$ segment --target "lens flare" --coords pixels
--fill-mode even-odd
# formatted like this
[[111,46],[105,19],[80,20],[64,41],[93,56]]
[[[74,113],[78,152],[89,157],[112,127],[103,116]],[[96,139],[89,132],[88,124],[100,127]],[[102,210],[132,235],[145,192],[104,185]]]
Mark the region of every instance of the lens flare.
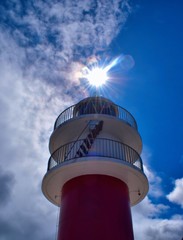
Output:
[[86,77],[91,85],[98,87],[104,84],[106,83],[104,82],[106,82],[108,78],[107,73],[105,70],[106,69],[104,69],[97,67],[95,68],[94,68],[91,70],[89,70],[87,75],[86,76]]
[[109,78],[108,73],[113,67],[119,63],[120,59],[120,57],[117,57],[111,61],[106,65],[100,66],[101,64],[97,61],[93,61],[95,62],[90,63],[82,70],[82,74],[84,78],[88,80],[89,84],[96,87],[100,87],[106,83],[106,82]]

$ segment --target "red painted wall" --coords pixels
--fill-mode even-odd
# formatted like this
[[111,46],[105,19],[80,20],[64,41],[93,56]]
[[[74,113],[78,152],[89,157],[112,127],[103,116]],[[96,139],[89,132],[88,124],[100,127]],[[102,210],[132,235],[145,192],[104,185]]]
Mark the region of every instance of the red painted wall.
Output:
[[58,240],[133,240],[133,233],[128,189],[127,185],[120,180],[113,177],[101,175],[85,175],[69,180],[64,186],[62,190],[62,194],[59,226],[58,235]]

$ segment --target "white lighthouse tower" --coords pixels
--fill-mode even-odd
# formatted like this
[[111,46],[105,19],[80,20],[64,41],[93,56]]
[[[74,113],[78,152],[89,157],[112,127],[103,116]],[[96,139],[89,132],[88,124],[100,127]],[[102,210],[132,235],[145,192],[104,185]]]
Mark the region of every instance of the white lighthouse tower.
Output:
[[54,204],[61,207],[58,235],[58,240],[133,240],[133,231],[130,207],[139,203],[146,195],[148,191],[148,181],[144,173],[142,160],[140,156],[142,149],[142,141],[140,137],[135,119],[128,111],[109,100],[103,97],[96,96],[94,97],[89,97],[68,108],[60,114],[56,120],[53,133],[50,137],[49,148],[51,156],[48,162],[48,168],[42,183],[42,190],[46,198]]

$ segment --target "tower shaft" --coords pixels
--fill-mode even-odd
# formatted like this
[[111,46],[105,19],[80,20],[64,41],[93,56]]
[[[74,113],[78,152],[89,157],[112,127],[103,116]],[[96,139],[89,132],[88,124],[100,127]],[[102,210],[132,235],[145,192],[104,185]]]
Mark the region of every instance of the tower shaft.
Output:
[[113,240],[111,239],[120,240],[133,240],[133,233],[130,206],[129,194],[127,185],[122,181],[114,177],[103,175],[94,175],[85,175],[74,178],[66,182],[62,189],[62,193],[61,202],[62,202],[60,216],[58,235],[58,240]]

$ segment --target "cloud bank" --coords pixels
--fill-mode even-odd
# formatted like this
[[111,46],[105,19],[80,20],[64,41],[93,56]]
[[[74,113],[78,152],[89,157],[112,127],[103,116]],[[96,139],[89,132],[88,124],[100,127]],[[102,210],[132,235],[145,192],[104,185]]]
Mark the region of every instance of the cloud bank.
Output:
[[36,1],[32,0],[24,3],[21,1],[9,1],[5,6],[1,6],[1,17],[4,23],[3,28],[8,30],[12,38],[16,41],[17,45],[24,49],[26,57],[24,64],[24,70],[30,70],[37,76],[42,77],[43,80],[50,80],[56,84],[62,79],[62,84],[67,81],[64,86],[70,85],[68,79],[73,81],[73,71],[77,62],[85,63],[87,58],[91,56],[107,50],[112,40],[116,37],[123,26],[131,10],[131,8],[127,0],[109,0],[103,1],[99,0],[85,1]]
[[58,209],[46,200],[41,191],[41,182],[46,170],[49,156],[48,147],[48,141],[56,118],[60,112],[86,95],[75,74],[87,60],[90,55],[95,55],[106,50],[111,42],[117,35],[125,22],[130,11],[129,1],[79,1],[75,2],[71,1],[26,1],[12,0],[0,3],[0,82],[0,109],[1,113],[0,124],[1,129],[0,140],[1,159],[0,164],[1,197],[0,202],[0,239],[11,240],[35,239],[40,240],[50,240],[55,238],[57,229],[57,219]]
[[175,203],[181,206],[182,209],[183,207],[183,178],[175,180],[175,186],[172,192],[167,195],[168,200],[173,203]]

